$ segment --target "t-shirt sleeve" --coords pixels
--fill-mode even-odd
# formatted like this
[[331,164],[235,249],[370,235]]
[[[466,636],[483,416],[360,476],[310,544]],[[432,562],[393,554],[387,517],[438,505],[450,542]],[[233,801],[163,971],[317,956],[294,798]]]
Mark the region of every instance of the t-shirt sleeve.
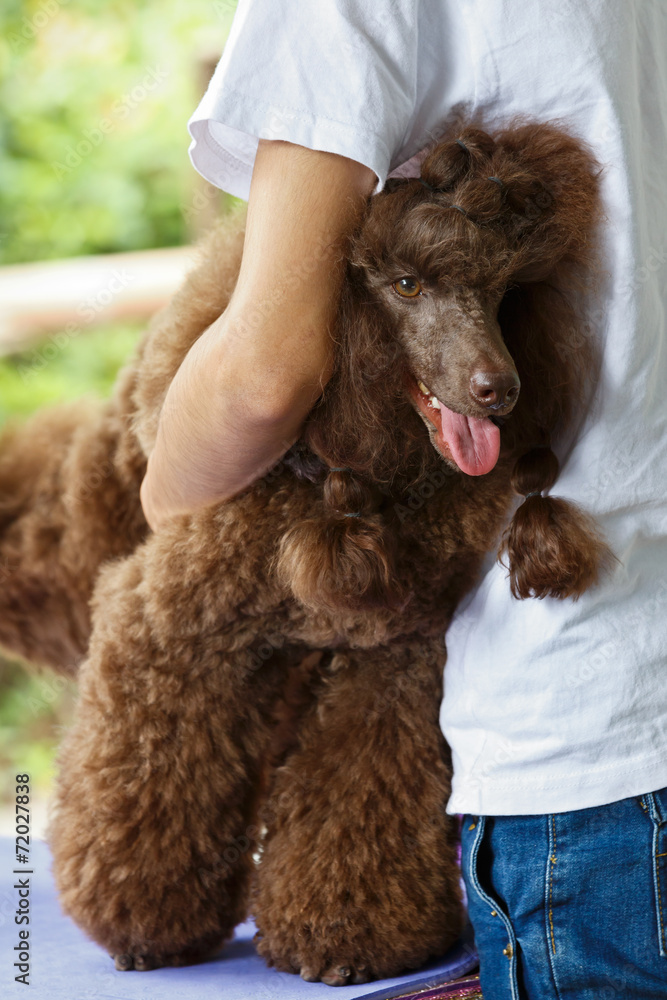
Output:
[[417,81],[417,0],[319,0],[312,4],[297,5],[291,0],[240,0],[228,41],[207,91],[188,125],[192,140],[190,154],[194,167],[215,186],[246,200],[259,138],[285,140],[313,149],[338,153],[372,168],[383,186],[393,157],[403,143],[415,110]]

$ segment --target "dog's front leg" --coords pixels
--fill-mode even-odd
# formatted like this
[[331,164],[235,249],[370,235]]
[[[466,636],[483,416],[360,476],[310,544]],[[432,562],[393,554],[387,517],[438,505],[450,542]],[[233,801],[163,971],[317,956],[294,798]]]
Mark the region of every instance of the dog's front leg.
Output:
[[453,818],[445,816],[445,807],[449,791],[449,768],[438,720],[444,652],[441,644],[424,641],[399,647],[335,654],[318,701],[301,725],[300,745],[277,772],[266,810],[267,836],[252,906],[259,929],[258,949],[270,963],[285,971],[299,972],[306,979],[341,985],[399,973],[445,951],[460,931],[462,915]]
[[[246,914],[248,885],[259,830],[255,816],[262,756],[268,739],[270,709],[280,683],[281,665],[252,655],[252,641],[271,633],[271,616],[257,616],[261,595],[256,592],[253,618],[225,603],[224,566],[211,540],[196,552],[192,537],[172,546],[155,535],[131,557],[106,569],[99,583],[90,654],[81,669],[81,691],[76,720],[61,749],[55,816],[50,833],[55,875],[63,910],[115,958],[118,969],[140,969],[193,962],[220,946]],[[232,576],[226,593],[244,594]]]

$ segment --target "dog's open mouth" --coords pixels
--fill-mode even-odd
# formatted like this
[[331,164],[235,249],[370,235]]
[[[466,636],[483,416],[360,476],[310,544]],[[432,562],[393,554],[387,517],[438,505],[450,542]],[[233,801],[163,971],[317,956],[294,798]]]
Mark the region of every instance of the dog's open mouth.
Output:
[[475,476],[484,475],[493,469],[498,460],[500,449],[500,431],[498,426],[487,417],[480,418],[462,415],[451,410],[438,400],[422,382],[410,377],[408,383],[408,389],[419,410],[436,429],[435,444],[443,456],[467,475]]

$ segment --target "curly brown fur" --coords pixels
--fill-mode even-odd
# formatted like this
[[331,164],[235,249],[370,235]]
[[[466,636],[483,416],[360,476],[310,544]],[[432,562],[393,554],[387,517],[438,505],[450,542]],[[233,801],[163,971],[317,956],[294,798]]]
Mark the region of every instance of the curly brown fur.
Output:
[[145,470],[145,458],[127,429],[127,387],[132,375],[121,379],[114,401],[102,408],[86,401],[38,414],[23,426],[10,426],[0,438],[0,644],[34,663],[47,664],[63,674],[73,675],[86,652],[90,635],[89,603],[100,566],[108,559],[130,554],[148,531],[139,502],[139,489]]
[[[250,647],[256,635],[241,615],[234,620],[202,551],[173,536],[153,537],[132,556],[103,570],[96,591],[93,634],[88,659],[81,670],[78,720],[60,749],[61,771],[50,834],[61,905],[127,969],[195,960],[220,946],[243,916],[259,830],[254,820],[262,757],[271,736],[271,708],[282,686],[282,671],[274,661],[260,672],[253,670]],[[215,559],[217,571],[233,576],[243,532],[228,541],[228,560]],[[220,542],[215,523],[200,533],[201,544]],[[173,572],[183,569],[191,585],[184,588]],[[191,559],[198,571],[184,569]]]
[[139,489],[153,444],[162,398],[186,351],[225,306],[236,281],[244,233],[235,226],[217,234],[218,254],[212,248],[204,266],[178,292],[169,307],[156,317],[137,357],[121,375],[112,400],[103,406],[86,401],[39,413],[24,424],[7,427],[0,437],[0,645],[32,662],[45,665],[72,676],[86,653],[90,632],[89,604],[97,575],[105,560],[130,554],[149,531],[139,502]]
[[[50,839],[63,908],[126,969],[193,960],[220,944],[246,912],[262,819],[268,828],[253,895],[262,955],[278,967],[333,983],[393,974],[449,947],[461,924],[451,825],[445,815],[450,765],[438,728],[442,633],[502,529],[516,492],[550,489],[558,472],[550,442],[580,408],[589,356],[575,300],[591,284],[593,235],[598,219],[596,167],[587,149],[556,126],[523,122],[492,135],[471,124],[437,144],[424,162],[422,180],[395,181],[374,198],[353,246],[336,329],[336,370],[293,452],[264,479],[226,503],[176,521],[160,535],[146,537],[137,491],[169,382],[192,343],[226,306],[238,270],[243,234],[233,229],[213,237],[204,262],[155,323],[112,402],[85,422],[72,411],[39,419],[0,441],[0,557],[11,573],[2,597],[0,642],[66,670],[83,652],[89,631],[88,596],[93,593],[93,625],[76,721],[61,750],[57,806]],[[566,502],[529,496],[516,517],[506,545],[516,593],[575,595],[594,580],[602,543]],[[463,424],[481,430],[482,457],[460,458],[475,475],[461,473],[438,411],[419,381]],[[294,662],[308,650],[328,649],[318,679],[308,658],[294,684]],[[425,293],[407,302],[396,288],[403,278]],[[90,478],[100,460],[112,471],[100,485]],[[86,487],[85,501],[69,509],[64,496]],[[488,414],[506,418],[498,437]],[[565,572],[575,557],[586,573]]]
[[[301,746],[275,774],[271,797],[264,814],[268,832],[253,901],[259,932],[258,950],[276,968],[335,985],[361,982],[420,965],[462,926],[456,855],[455,821],[443,811],[449,783],[446,754],[438,724],[442,669],[441,642],[405,644],[398,655],[395,647],[336,654],[326,672],[320,697],[301,724]],[[298,867],[284,865],[285,856],[302,858]],[[394,690],[385,687],[392,674]]]

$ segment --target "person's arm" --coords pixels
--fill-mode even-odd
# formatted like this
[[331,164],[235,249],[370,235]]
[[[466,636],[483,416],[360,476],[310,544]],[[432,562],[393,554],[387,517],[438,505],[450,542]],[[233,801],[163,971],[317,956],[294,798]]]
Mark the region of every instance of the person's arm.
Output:
[[242,264],[237,284],[228,308],[191,348],[168,390],[160,419],[156,443],[141,490],[142,506],[151,528],[158,529],[175,514],[188,512],[234,495],[273,465],[298,436],[299,429],[330,375],[332,362],[331,327],[344,274],[343,246],[360,216],[377,179],[371,169],[339,155],[315,151],[281,141],[260,141],[252,178]]

